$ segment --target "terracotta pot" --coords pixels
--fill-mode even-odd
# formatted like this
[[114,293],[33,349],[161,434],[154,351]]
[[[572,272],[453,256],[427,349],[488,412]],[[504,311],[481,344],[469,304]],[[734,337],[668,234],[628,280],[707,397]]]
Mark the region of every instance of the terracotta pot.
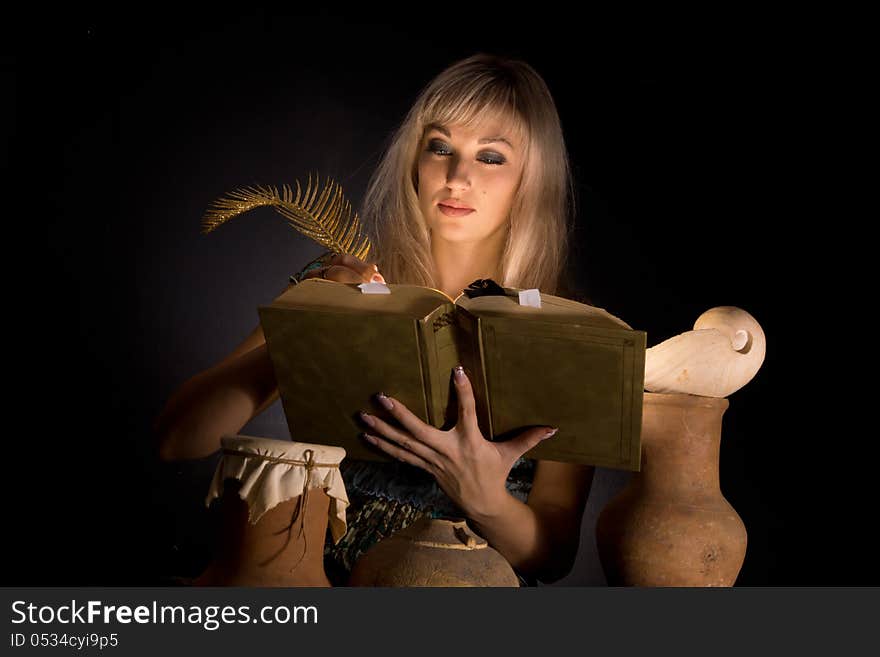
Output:
[[281,503],[269,510],[253,525],[248,522],[249,508],[247,503],[237,495],[238,480],[227,480],[221,502],[221,522],[215,559],[208,568],[193,584],[206,586],[288,587],[331,586],[323,567],[323,549],[328,520],[329,496],[320,489],[310,489],[304,517],[297,513],[302,497],[297,497]]
[[323,554],[329,520],[336,541],[345,533],[344,510],[348,503],[338,466],[345,453],[341,448],[243,436],[223,437],[224,456],[216,471],[206,503],[220,503],[220,523],[215,558],[202,575],[192,581],[195,586],[291,587],[331,586],[323,567]]
[[473,532],[463,519],[436,519],[424,517],[374,545],[354,565],[349,582],[349,586],[427,587],[519,587],[519,581],[509,563],[482,538]]
[[721,493],[719,479],[719,462],[722,416],[729,405],[729,400],[685,394],[646,393],[643,406],[641,471],[633,474],[631,481],[606,507],[599,516],[596,533],[600,558],[609,586],[733,586],[743,564],[747,546],[747,533],[741,518]]

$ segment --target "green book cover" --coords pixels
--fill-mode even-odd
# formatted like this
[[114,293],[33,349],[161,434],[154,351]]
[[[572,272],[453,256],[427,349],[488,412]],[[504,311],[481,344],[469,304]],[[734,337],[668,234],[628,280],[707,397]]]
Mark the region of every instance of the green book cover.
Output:
[[457,408],[451,368],[463,364],[474,390],[479,425],[486,439],[505,440],[534,425],[559,426],[558,435],[527,452],[525,457],[635,470],[640,468],[640,444],[646,336],[602,309],[553,295],[540,294],[540,308],[520,304],[518,288],[504,288],[504,295],[451,298],[439,290],[413,285],[370,286],[390,293],[366,294],[359,285],[309,278],[258,309],[292,439],[344,447],[349,458],[386,460],[390,457],[357,436],[367,429],[357,416],[362,409],[396,425],[396,421],[372,399],[379,390],[400,401],[424,422],[445,430],[456,424]]

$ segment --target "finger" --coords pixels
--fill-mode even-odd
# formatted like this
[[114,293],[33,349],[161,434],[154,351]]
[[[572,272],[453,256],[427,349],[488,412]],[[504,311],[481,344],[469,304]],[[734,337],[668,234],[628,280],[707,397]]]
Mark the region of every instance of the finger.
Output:
[[457,396],[458,408],[458,421],[457,428],[467,435],[481,435],[478,424],[476,410],[476,404],[471,383],[462,366],[459,366],[453,369],[453,378]]
[[347,266],[343,265],[331,265],[328,269],[324,277],[329,280],[344,283],[361,283],[365,282],[363,278],[359,272],[354,270]]
[[420,440],[413,434],[402,431],[375,416],[361,412],[360,416],[362,420],[375,434],[390,440],[406,450],[413,453],[432,465],[437,465],[440,456],[437,451]]
[[382,393],[377,393],[376,398],[379,402],[409,434],[438,453],[445,456],[449,454],[449,447],[448,432],[441,431],[432,426],[427,424],[420,418],[413,413],[403,404],[399,400],[386,396]]
[[512,464],[527,452],[545,440],[551,438],[556,434],[558,430],[551,427],[536,427],[525,431],[518,436],[508,441],[496,443],[497,448],[505,457]]
[[382,438],[382,437],[364,433],[363,437],[369,442],[387,454],[399,460],[421,468],[434,475],[435,471],[434,466],[416,454]]
[[348,268],[355,272],[359,276],[358,280],[351,282],[385,282],[384,278],[378,272],[378,267],[373,263],[368,263],[351,254],[336,254],[331,258],[330,263],[337,266],[343,266]]

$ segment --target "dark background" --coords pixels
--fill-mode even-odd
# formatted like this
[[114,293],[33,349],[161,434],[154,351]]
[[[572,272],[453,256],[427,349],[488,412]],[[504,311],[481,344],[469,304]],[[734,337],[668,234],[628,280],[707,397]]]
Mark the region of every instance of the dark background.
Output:
[[[268,210],[251,213],[206,236],[199,234],[200,216],[213,199],[241,185],[294,183],[314,170],[336,178],[356,206],[389,136],[424,84],[454,60],[482,51],[521,57],[533,65],[549,84],[562,119],[579,193],[579,224],[573,256],[577,278],[595,303],[648,333],[649,347],[691,328],[694,320],[711,306],[736,305],[755,315],[767,335],[767,359],[753,382],[732,395],[724,418],[720,466],[722,492],[745,521],[750,543],[738,586],[878,584],[864,530],[874,515],[869,465],[874,451],[842,369],[866,348],[828,335],[847,321],[830,311],[826,289],[836,221],[818,205],[817,188],[802,175],[817,145],[816,111],[826,70],[815,45],[788,41],[777,25],[740,27],[709,20],[693,32],[644,22],[440,12],[389,19],[328,12],[296,15],[253,10],[230,17],[76,12],[8,24],[3,54],[4,181],[13,185],[5,196],[7,285],[7,443],[3,460],[7,492],[5,585],[149,585],[165,574],[194,575],[206,560],[210,519],[203,502],[216,459],[162,465],[152,456],[149,426],[177,385],[224,357],[257,323],[256,306],[269,302],[285,287],[287,276],[322,251]],[[592,539],[596,515],[629,475],[599,468],[584,522],[582,549],[574,572],[559,584],[604,584]],[[278,404],[241,431],[270,438],[289,436]]]

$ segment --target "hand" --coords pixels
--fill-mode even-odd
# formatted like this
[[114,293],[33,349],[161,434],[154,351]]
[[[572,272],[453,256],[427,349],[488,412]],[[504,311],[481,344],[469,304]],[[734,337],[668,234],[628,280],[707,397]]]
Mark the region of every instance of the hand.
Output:
[[378,267],[373,263],[368,263],[350,254],[334,254],[330,259],[327,266],[311,270],[304,275],[301,279],[313,278],[317,277],[344,283],[385,282],[384,278],[378,271]]
[[458,422],[451,430],[443,431],[425,423],[396,399],[378,396],[379,401],[403,427],[397,428],[372,415],[361,413],[362,420],[371,427],[373,434],[364,434],[365,438],[389,455],[428,471],[433,475],[444,492],[471,518],[477,520],[491,516],[507,495],[505,482],[515,461],[543,440],[555,434],[550,427],[539,427],[528,429],[511,440],[497,443],[486,440],[478,426],[472,386],[461,368],[461,376],[453,375],[458,403]]

